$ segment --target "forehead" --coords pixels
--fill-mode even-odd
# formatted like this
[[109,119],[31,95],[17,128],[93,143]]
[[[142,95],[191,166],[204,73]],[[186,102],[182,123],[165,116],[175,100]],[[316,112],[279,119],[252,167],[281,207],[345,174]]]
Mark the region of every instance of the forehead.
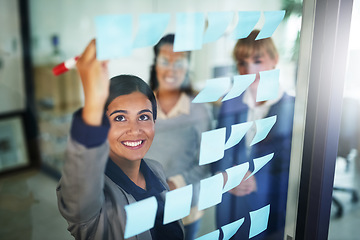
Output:
[[159,49],[159,56],[167,58],[183,58],[187,57],[188,52],[173,52],[173,45],[169,44],[163,44]]
[[126,110],[130,112],[132,111],[137,112],[140,110],[147,109],[152,109],[152,106],[150,100],[143,93],[139,92],[133,92],[131,93],[126,95],[122,95],[117,97],[109,104],[108,109],[109,111],[120,110]]
[[251,51],[242,51],[244,52],[239,51],[237,55],[237,61],[242,60],[249,59],[247,60],[253,59],[266,58],[271,58],[267,51],[264,49],[254,49]]

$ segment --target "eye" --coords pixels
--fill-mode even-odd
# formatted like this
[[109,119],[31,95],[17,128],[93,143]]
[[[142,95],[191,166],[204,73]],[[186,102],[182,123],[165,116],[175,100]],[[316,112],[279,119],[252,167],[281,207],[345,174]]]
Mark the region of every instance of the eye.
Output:
[[261,64],[263,62],[259,59],[258,59],[253,62],[256,64]]
[[181,59],[183,60],[179,60],[174,63],[174,69],[182,69],[186,68],[187,64],[187,60],[185,59]]
[[156,60],[158,61],[155,63],[159,66],[164,67],[168,67],[169,65],[169,61],[167,59],[160,57]]
[[146,121],[150,119],[150,117],[148,115],[144,114],[142,115],[140,115],[139,118],[140,121]]
[[114,120],[115,121],[121,122],[126,120],[124,115],[119,115],[115,117]]
[[238,64],[239,67],[244,67],[246,65],[245,61],[239,61]]

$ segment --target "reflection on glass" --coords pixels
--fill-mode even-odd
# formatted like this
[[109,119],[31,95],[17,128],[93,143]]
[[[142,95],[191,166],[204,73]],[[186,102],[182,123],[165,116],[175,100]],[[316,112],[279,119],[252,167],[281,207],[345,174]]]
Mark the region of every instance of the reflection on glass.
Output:
[[[106,0],[99,4],[81,0],[73,2],[68,1],[62,2],[32,1],[30,5],[32,47],[37,114],[40,131],[41,154],[43,162],[60,173],[64,159],[64,153],[72,115],[75,110],[82,106],[81,84],[75,70],[70,71],[59,77],[54,77],[51,72],[52,66],[62,61],[78,55],[83,48],[95,34],[95,27],[94,18],[100,15],[123,14],[131,14],[135,20],[141,14],[148,13],[171,13],[171,18],[164,34],[176,31],[176,13],[187,12],[197,12],[206,14],[210,12],[233,12],[234,18],[218,40],[204,44],[201,49],[192,52],[191,62],[169,62],[159,61],[158,65],[166,69],[180,70],[187,67],[195,91],[200,91],[205,87],[207,79],[233,76],[237,74],[236,67],[231,52],[236,42],[231,35],[236,27],[236,13],[240,11],[259,11],[261,16],[255,27],[260,30],[265,21],[263,12],[269,9],[286,10],[286,15],[272,36],[279,51],[279,61],[276,68],[281,69],[280,80],[285,92],[289,95],[294,95],[295,91],[297,56],[297,47],[299,36],[302,2],[297,0],[255,1],[246,1],[240,6],[237,0],[229,1],[224,4],[218,0],[192,2],[174,5],[171,1],[135,1],[131,3],[124,1]],[[131,56],[121,59],[116,59],[110,62],[110,76],[126,73],[138,75],[146,80],[150,79],[149,69],[154,59],[151,46],[139,49],[134,49]],[[197,237],[215,230],[214,209],[206,209]],[[57,36],[56,45],[56,52],[60,53],[62,59],[54,60],[53,53],[55,48],[53,36]],[[212,102],[213,112],[216,118],[219,111],[221,103]],[[194,139],[196,138],[190,128],[185,128],[186,133]],[[178,130],[175,134],[184,134],[184,131]],[[134,38],[137,26],[135,21],[134,26]],[[256,132],[255,128],[251,130],[254,136]],[[217,121],[212,121],[214,126]],[[47,9],[46,13],[41,9]],[[194,149],[199,146],[193,145]],[[246,141],[246,136],[242,141]]]
[[[360,0],[355,0],[353,4],[353,10],[351,22],[348,57],[345,81],[344,97],[342,104],[342,111],[338,149],[338,154],[336,162],[333,193],[329,231],[329,240],[344,239],[350,239],[355,238],[359,233],[358,227],[360,223],[358,216],[360,212],[357,203],[359,201],[360,187],[359,183],[360,181],[359,141],[360,131],[359,123],[360,117],[360,102],[359,94],[360,88],[359,79],[360,73],[358,64],[358,60],[360,56],[360,47],[359,43],[360,39],[359,29],[360,25]],[[338,229],[345,229],[346,226],[347,231],[338,231]]]

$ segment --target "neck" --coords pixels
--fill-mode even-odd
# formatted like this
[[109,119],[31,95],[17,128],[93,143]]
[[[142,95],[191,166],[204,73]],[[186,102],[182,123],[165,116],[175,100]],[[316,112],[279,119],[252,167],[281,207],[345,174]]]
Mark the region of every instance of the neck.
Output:
[[146,189],[146,184],[145,179],[143,175],[140,171],[140,168],[141,160],[131,161],[123,159],[120,159],[110,153],[110,157],[113,162],[128,176],[130,180],[136,184],[138,186],[144,189]]
[[251,97],[253,100],[255,104],[255,106],[259,106],[263,105],[266,101],[256,102],[257,90],[251,90]]
[[177,89],[178,90],[167,91],[169,90],[163,90],[159,89],[157,93],[157,99],[161,108],[162,111],[166,114],[171,111],[171,109],[175,106],[179,99],[181,94],[181,91]]

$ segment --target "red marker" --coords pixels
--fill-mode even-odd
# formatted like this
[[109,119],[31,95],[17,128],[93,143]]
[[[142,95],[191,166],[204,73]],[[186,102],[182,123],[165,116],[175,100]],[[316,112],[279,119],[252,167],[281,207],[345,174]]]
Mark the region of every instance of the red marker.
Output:
[[53,68],[53,74],[56,76],[60,75],[64,73],[73,68],[75,68],[76,64],[77,61],[79,57],[77,55],[76,57],[69,59],[62,63],[58,65]]

